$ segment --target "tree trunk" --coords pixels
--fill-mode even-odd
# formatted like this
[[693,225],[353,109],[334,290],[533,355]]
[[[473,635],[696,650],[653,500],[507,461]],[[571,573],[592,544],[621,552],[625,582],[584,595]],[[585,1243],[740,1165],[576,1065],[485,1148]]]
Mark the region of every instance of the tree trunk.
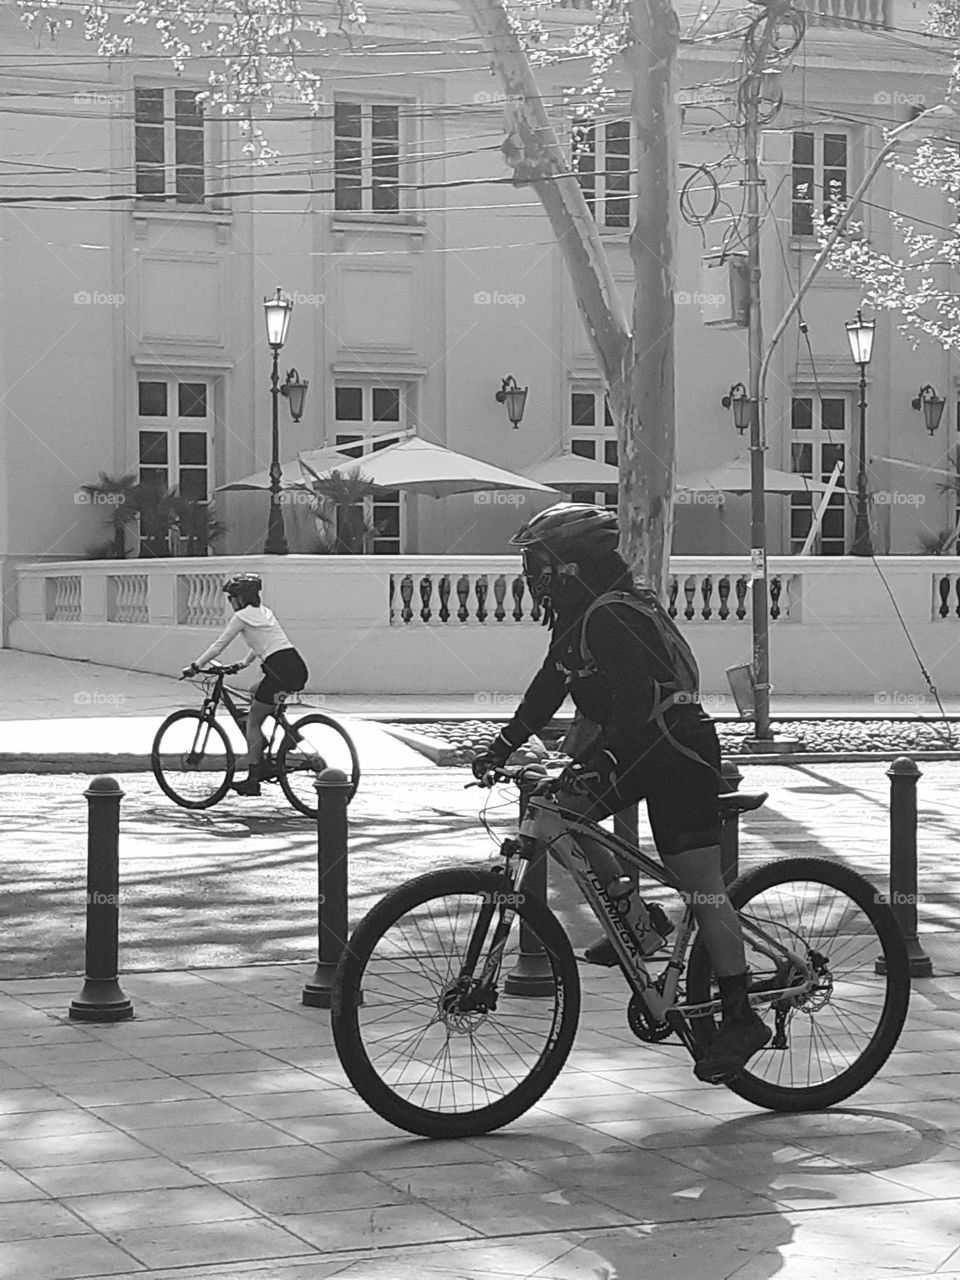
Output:
[[634,138],[640,179],[639,215],[630,240],[636,283],[632,336],[595,221],[551,125],[526,56],[500,0],[459,0],[460,6],[489,43],[493,66],[504,87],[509,130],[502,150],[519,186],[530,184],[541,201],[563,255],[619,435],[621,553],[658,593],[662,588],[669,561],[674,467],[673,265],[675,178],[672,130],[675,126],[672,85],[679,26],[668,0],[632,0],[630,64],[633,81]]
[[679,32],[678,20],[668,0],[630,0],[631,36],[627,56],[632,79],[632,117],[638,193],[630,246],[636,284],[633,311],[633,342],[630,390],[621,418],[620,445],[621,501],[635,516],[625,530],[625,557],[659,593],[669,573],[675,475],[675,274],[676,140],[679,124],[674,91],[674,74]]

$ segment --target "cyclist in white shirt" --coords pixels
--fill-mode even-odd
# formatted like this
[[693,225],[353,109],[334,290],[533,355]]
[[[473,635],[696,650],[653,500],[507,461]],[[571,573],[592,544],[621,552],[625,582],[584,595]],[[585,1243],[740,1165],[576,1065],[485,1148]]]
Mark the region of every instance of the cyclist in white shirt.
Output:
[[223,588],[235,612],[220,636],[192,663],[182,671],[185,678],[195,675],[225,649],[234,639],[242,638],[250,651],[239,665],[244,668],[259,659],[264,677],[253,693],[253,701],[247,717],[246,731],[248,777],[234,784],[233,790],[242,795],[260,796],[260,783],[264,778],[262,759],[266,741],[262,730],[263,722],[274,710],[277,693],[303,690],[307,682],[308,672],[300,653],[293,647],[272,611],[261,604],[262,580],[258,574],[243,573],[229,580]]

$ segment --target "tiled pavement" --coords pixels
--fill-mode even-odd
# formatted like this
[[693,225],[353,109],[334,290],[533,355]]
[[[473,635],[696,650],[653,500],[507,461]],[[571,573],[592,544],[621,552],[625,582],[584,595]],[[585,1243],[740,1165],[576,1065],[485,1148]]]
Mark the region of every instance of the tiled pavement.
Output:
[[638,1045],[625,1026],[622,979],[585,969],[584,1017],[570,1063],[539,1106],[505,1131],[468,1141],[432,1142],[403,1135],[371,1113],[347,1087],[331,1044],[328,1014],[298,1004],[305,972],[293,965],[130,975],[121,979],[138,1015],[125,1025],[74,1024],[65,1015],[78,979],[11,980],[0,986],[0,1276],[14,1280],[145,1275],[157,1280],[325,1280],[505,1280],[535,1276],[545,1280],[855,1280],[960,1276],[960,978],[917,980],[907,1030],[883,1074],[841,1109],[801,1116],[764,1114],[725,1090],[697,1084],[679,1048]]

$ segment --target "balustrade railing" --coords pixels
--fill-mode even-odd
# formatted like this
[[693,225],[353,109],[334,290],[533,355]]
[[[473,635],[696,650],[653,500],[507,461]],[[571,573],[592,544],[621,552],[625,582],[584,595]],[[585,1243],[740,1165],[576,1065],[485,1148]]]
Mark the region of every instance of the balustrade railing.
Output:
[[801,0],[799,7],[803,9],[810,25],[825,27],[876,27],[885,29],[889,27],[892,0]]
[[[520,574],[462,572],[458,574],[390,574],[390,625],[538,624],[541,620],[541,611]],[[668,581],[667,610],[678,623],[745,621],[750,618],[751,580],[747,574],[696,573],[672,575]],[[770,620],[799,621],[800,575],[772,575],[769,580]]]
[[79,622],[81,618],[81,577],[77,575],[47,576],[45,583],[46,604],[45,615],[47,620],[57,622]]
[[148,587],[149,578],[147,573],[109,575],[107,581],[107,621],[131,624],[144,624],[149,622]]
[[960,573],[936,573],[933,578],[933,595],[932,616],[933,622],[945,619],[960,618]]
[[224,578],[222,573],[205,573],[191,572],[177,575],[177,619],[180,624],[190,626],[223,626],[225,617],[225,597],[222,590]]

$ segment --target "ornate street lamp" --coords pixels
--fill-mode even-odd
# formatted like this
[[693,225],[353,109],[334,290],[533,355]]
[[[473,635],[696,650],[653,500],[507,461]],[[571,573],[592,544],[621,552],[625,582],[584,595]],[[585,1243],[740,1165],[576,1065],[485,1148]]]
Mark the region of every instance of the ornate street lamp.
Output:
[[934,388],[928,384],[921,387],[917,396],[912,401],[912,408],[918,411],[922,409],[924,418],[924,425],[931,436],[935,434],[939,427],[945,405],[945,399],[938,396]]
[[507,378],[503,379],[500,391],[496,393],[495,397],[498,402],[505,405],[509,419],[516,430],[523,418],[528,387],[519,387],[514,377],[510,374]]
[[860,418],[857,490],[857,505],[852,553],[861,556],[873,556],[869,522],[866,465],[866,369],[871,360],[875,333],[875,321],[865,321],[859,308],[856,320],[845,323],[852,356],[860,371],[860,397],[859,404]]
[[309,385],[308,381],[300,379],[298,371],[294,368],[287,372],[284,383],[280,388],[280,393],[288,399],[292,420],[296,423],[300,421],[303,413],[306,393]]
[[[271,395],[272,399],[272,447],[270,469],[270,507],[267,536],[264,550],[265,554],[287,554],[288,550],[280,501],[280,485],[282,473],[279,458],[279,434],[278,401],[280,392],[278,366],[279,353],[286,339],[293,303],[278,287],[274,298],[264,298],[264,306],[268,343],[272,351]],[[302,412],[302,396],[300,406]]]
[[732,385],[728,393],[722,398],[721,403],[725,409],[732,409],[735,428],[741,434],[749,428],[751,421],[751,402],[746,386],[741,382]]

